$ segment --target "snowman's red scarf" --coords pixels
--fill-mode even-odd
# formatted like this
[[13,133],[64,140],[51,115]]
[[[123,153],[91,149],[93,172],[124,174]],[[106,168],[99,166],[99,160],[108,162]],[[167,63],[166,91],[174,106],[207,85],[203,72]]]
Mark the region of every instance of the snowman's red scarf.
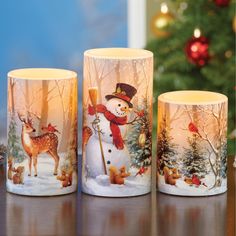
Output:
[[123,117],[118,117],[113,114],[109,111],[107,109],[104,105],[100,104],[99,103],[96,107],[96,110],[95,112],[95,108],[90,105],[89,104],[88,111],[89,115],[94,115],[96,111],[103,114],[105,114],[104,115],[109,122],[110,120],[110,127],[112,134],[113,139],[113,143],[116,147],[117,149],[122,150],[124,147],[124,142],[121,135],[120,128],[119,129],[118,125],[125,125],[127,122],[127,116]]

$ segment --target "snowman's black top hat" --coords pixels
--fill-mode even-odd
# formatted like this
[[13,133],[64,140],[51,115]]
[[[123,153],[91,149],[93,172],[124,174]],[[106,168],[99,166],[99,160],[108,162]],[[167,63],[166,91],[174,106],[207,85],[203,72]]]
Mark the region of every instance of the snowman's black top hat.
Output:
[[112,94],[111,95],[107,95],[104,97],[108,100],[112,99],[113,98],[117,98],[121,99],[126,102],[128,103],[129,107],[133,108],[133,103],[132,105],[131,100],[133,97],[137,92],[137,90],[132,86],[128,84],[122,83],[117,83],[116,87],[116,91]]

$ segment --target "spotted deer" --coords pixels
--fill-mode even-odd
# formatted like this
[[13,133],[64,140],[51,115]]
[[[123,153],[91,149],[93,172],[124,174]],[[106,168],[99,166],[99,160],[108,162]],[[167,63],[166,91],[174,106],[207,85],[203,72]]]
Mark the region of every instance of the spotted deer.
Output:
[[52,133],[46,133],[42,135],[34,137],[31,136],[31,133],[36,131],[33,126],[32,123],[32,119],[27,118],[27,120],[24,118],[18,113],[19,118],[22,123],[22,128],[21,137],[22,145],[25,151],[29,157],[29,172],[28,176],[31,176],[31,172],[32,160],[33,162],[34,169],[35,173],[34,175],[36,178],[37,174],[37,158],[40,153],[46,153],[52,157],[54,159],[55,163],[54,171],[54,175],[57,175],[58,171],[59,160],[59,156],[57,152],[58,144],[58,138],[56,134]]

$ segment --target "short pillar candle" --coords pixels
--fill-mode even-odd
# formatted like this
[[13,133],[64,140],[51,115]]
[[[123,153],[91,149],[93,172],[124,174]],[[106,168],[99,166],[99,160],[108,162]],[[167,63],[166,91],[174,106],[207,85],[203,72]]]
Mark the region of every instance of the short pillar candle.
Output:
[[13,70],[8,73],[8,148],[7,171],[7,191],[18,194],[32,196],[47,196],[67,194],[77,190],[77,88],[77,74],[71,71],[59,69],[34,68]]
[[219,194],[227,191],[227,179],[226,175],[227,165],[227,107],[228,101],[225,95],[213,92],[205,91],[175,91],[162,94],[158,98],[158,132],[157,137],[158,141],[157,150],[157,167],[158,187],[159,191],[170,194],[188,196],[203,196]]
[[121,197],[142,195],[150,192],[151,186],[151,167],[152,101],[153,71],[153,54],[148,51],[139,49],[119,48],[105,48],[103,49],[94,49],[86,51],[84,55],[84,74],[83,97],[83,160],[82,183],[82,191],[89,194],[101,196],[114,197]]

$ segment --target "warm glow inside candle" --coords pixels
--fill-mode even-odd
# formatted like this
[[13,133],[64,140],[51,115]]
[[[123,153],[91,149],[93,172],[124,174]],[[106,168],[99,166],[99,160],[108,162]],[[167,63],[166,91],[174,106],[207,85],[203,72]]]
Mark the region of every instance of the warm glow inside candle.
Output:
[[149,51],[141,49],[125,48],[98,48],[100,49],[95,49],[87,50],[84,55],[88,57],[90,56],[93,57],[100,57],[106,59],[122,59],[120,58],[129,59],[137,59],[141,58],[152,57],[152,53]]
[[8,77],[16,78],[20,79],[31,80],[56,80],[67,79],[76,78],[77,76],[77,74],[75,72],[67,70],[62,69],[44,68],[26,68],[24,69],[19,69],[13,70],[8,73]]
[[169,103],[178,104],[189,104],[194,105],[194,104],[198,105],[199,104],[209,104],[222,102],[227,101],[227,97],[225,95],[213,92],[205,91],[198,91],[194,90],[192,91],[180,91],[168,92],[163,94],[159,96],[158,100]]

